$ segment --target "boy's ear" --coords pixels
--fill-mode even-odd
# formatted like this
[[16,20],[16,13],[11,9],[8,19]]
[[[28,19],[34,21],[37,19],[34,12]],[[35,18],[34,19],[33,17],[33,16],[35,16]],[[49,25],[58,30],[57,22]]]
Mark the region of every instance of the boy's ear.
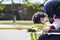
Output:
[[40,18],[40,24],[41,22],[41,21],[45,20],[43,19],[45,18]]

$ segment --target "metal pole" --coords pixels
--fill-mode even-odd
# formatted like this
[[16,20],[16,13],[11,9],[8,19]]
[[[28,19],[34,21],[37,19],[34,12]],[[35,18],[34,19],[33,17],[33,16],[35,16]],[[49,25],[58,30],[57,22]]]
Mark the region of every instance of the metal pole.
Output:
[[16,28],[16,15],[14,15],[13,11],[14,13],[14,7],[13,9],[14,5],[13,0],[11,0],[12,2],[12,9],[13,19],[13,23]]
[[16,15],[14,15],[13,23],[16,28]]

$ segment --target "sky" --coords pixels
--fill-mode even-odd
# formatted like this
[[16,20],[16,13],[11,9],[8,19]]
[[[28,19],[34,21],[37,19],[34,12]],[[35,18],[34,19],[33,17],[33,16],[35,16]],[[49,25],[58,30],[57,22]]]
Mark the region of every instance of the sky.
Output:
[[[44,1],[42,0],[29,0],[29,2],[34,3],[44,3]],[[5,0],[1,3],[6,4],[11,4],[13,2],[10,0]],[[23,4],[25,2],[21,2],[24,0],[13,0],[15,4],[16,3],[20,3]],[[0,1],[1,1],[2,0],[0,0]]]

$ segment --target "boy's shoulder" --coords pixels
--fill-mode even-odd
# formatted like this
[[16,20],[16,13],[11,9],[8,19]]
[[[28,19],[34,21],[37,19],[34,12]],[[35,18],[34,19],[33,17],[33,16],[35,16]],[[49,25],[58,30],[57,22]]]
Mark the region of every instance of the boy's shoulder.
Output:
[[43,24],[45,25],[41,24],[34,24],[31,26],[47,26],[49,24]]
[[36,27],[37,26],[42,26],[42,24],[33,24],[32,26]]
[[44,24],[34,24],[33,23],[32,28],[36,28],[40,29],[48,26],[47,24],[42,25]]

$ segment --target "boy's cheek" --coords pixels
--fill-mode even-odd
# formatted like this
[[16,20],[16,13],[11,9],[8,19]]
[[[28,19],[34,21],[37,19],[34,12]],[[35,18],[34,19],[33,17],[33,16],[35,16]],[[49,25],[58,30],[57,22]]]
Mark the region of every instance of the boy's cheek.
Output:
[[50,19],[46,18],[46,22],[49,22],[49,20]]
[[43,20],[41,20],[41,23],[44,24],[46,22]]

